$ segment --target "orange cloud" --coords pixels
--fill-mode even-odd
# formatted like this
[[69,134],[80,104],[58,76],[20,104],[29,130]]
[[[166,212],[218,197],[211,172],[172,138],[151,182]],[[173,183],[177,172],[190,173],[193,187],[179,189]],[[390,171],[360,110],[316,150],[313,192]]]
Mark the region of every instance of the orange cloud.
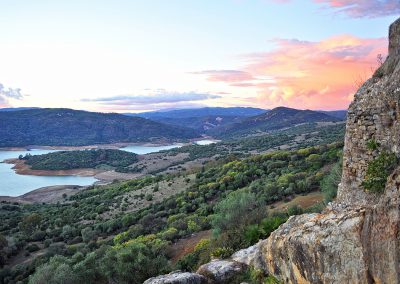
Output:
[[[248,55],[249,64],[239,71],[249,75],[242,81],[227,79],[221,80],[231,86],[257,87],[257,105],[262,107],[269,108],[283,105],[296,108],[323,109],[342,109],[347,108],[355,92],[358,81],[367,79],[377,67],[377,55],[386,53],[387,40],[382,38],[378,39],[363,39],[348,35],[340,35],[318,42],[313,42],[294,40],[275,40],[276,48],[269,52]],[[215,81],[216,77],[210,76],[209,81]]]

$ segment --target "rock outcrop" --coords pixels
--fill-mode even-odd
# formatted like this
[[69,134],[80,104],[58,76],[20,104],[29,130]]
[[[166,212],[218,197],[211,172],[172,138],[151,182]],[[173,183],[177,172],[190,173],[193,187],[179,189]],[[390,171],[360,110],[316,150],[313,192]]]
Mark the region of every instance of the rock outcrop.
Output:
[[391,25],[389,36],[389,55],[385,62],[375,73],[358,91],[349,109],[346,130],[342,180],[339,187],[337,201],[332,204],[321,214],[309,214],[292,217],[261,244],[257,257],[262,259],[262,268],[268,273],[286,283],[400,283],[400,169],[396,169],[388,178],[384,192],[380,194],[365,191],[362,185],[369,162],[377,156],[379,151],[369,149],[368,142],[373,141],[379,143],[381,151],[389,151],[399,154],[400,148],[400,19]]
[[[328,206],[322,214],[306,214],[292,217],[272,233],[270,237],[249,248],[235,253],[227,266],[221,267],[212,262],[203,266],[199,271],[211,281],[218,283],[225,281],[225,277],[215,278],[215,276],[228,275],[241,272],[240,269],[229,269],[229,273],[223,272],[226,267],[239,267],[238,262],[259,269],[285,283],[400,283],[400,166],[387,179],[385,190],[381,193],[373,193],[365,191],[362,185],[369,162],[376,158],[380,151],[390,151],[400,156],[400,18],[390,26],[389,37],[389,53],[385,62],[375,73],[357,92],[348,112],[345,140],[342,181],[339,187],[337,200]],[[380,148],[375,150],[368,146],[369,141],[376,141]],[[169,282],[148,282],[152,283],[171,283]]]
[[228,284],[233,282],[237,276],[244,272],[247,268],[247,265],[239,262],[228,260],[215,260],[203,265],[198,269],[197,273],[198,273],[208,278],[210,283],[224,283]]
[[169,274],[151,278],[145,281],[144,284],[207,284],[208,282],[206,278],[201,275],[194,273],[176,271]]

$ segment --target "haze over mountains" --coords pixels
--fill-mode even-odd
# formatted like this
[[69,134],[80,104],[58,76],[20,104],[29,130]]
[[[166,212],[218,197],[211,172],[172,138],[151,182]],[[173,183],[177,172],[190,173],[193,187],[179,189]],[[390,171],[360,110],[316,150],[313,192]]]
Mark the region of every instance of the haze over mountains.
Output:
[[327,122],[339,122],[345,111],[333,112],[320,112],[308,110],[300,110],[281,107],[271,110],[266,110],[254,108],[209,108],[143,113],[136,116],[111,113],[98,113],[66,109],[9,109],[0,112],[0,147],[15,146],[44,145],[51,146],[73,146],[125,142],[161,142],[186,141],[190,139],[199,138],[204,134],[217,138],[224,138],[243,137],[281,129],[304,123]]
[[[256,108],[236,107],[229,108],[211,107],[206,108],[174,110],[166,111],[158,111],[135,114],[126,114],[129,115],[136,115],[156,121],[177,126],[192,128],[202,133],[214,136],[220,136],[220,131],[234,132],[234,128],[244,128],[252,126],[250,122],[252,117],[258,120],[257,126],[264,124],[269,124],[263,129],[268,131],[285,127],[292,126],[297,123],[308,123],[322,121],[330,121],[345,120],[347,112],[346,110],[328,111],[322,111],[300,110],[297,112],[289,111],[294,109],[283,107],[279,107],[272,110]],[[260,121],[260,117],[271,111],[277,115],[276,120],[283,120],[282,124],[276,124],[276,122],[268,120],[264,122]]]

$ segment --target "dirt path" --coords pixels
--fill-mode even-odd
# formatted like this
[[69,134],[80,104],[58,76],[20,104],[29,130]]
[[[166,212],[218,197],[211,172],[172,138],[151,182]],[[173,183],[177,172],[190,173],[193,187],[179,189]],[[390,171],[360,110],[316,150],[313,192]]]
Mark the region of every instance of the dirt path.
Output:
[[174,264],[180,259],[186,255],[193,252],[197,244],[203,239],[210,239],[211,237],[211,230],[206,230],[208,231],[204,231],[198,232],[187,238],[179,240],[171,246],[169,253],[170,259],[171,257],[171,262]]
[[293,206],[297,205],[303,208],[304,209],[308,208],[318,203],[323,201],[323,196],[322,192],[317,191],[319,192],[312,192],[306,195],[298,195],[294,198],[288,202],[282,201],[277,202],[270,205],[269,206],[269,211],[276,212],[281,211],[285,211],[289,208]]

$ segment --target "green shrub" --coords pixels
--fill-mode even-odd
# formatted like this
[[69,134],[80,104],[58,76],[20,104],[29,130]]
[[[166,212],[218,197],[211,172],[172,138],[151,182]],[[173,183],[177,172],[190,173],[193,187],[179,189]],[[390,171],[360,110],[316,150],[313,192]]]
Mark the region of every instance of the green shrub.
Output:
[[39,250],[40,248],[35,244],[29,244],[26,248],[27,251],[31,253]]
[[211,252],[211,256],[215,258],[224,259],[229,257],[234,253],[233,249],[226,247],[220,247]]
[[335,164],[331,169],[328,174],[322,180],[320,184],[321,190],[323,192],[325,204],[330,202],[336,197],[337,193],[338,186],[340,182],[341,178],[342,168],[342,162],[341,160]]
[[379,143],[372,139],[368,141],[367,144],[367,149],[372,151],[377,150],[380,145]]
[[391,174],[398,164],[398,159],[394,153],[383,152],[373,160],[369,162],[365,178],[362,185],[366,191],[377,193],[380,193],[384,191],[387,179],[390,174]]

